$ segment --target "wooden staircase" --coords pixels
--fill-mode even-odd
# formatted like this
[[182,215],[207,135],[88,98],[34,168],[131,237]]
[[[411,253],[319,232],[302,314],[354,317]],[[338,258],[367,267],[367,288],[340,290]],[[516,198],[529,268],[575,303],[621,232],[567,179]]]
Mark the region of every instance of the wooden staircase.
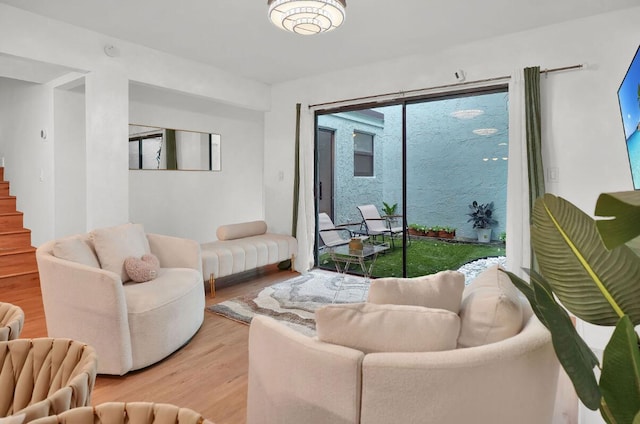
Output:
[[39,279],[34,247],[31,244],[31,230],[23,228],[23,213],[16,210],[16,197],[10,195],[9,181],[4,181],[4,168],[0,166],[0,289],[9,289],[28,286],[39,286]]

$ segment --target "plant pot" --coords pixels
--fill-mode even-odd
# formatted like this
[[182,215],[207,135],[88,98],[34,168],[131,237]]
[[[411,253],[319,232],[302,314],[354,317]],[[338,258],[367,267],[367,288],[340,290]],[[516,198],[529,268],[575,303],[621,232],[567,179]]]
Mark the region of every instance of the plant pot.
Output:
[[359,238],[352,238],[349,243],[349,252],[361,252],[363,249],[363,243],[361,239]]
[[477,231],[478,238],[478,242],[485,243],[489,243],[491,240],[491,235],[492,229],[490,228],[478,228]]
[[422,235],[422,233],[415,229],[409,228],[408,233],[409,231],[409,235],[413,235],[415,236]]
[[425,234],[428,237],[438,237],[438,232],[434,231],[426,231]]
[[438,232],[438,237],[440,238],[449,239],[453,239],[455,234],[455,233],[443,230],[442,230]]

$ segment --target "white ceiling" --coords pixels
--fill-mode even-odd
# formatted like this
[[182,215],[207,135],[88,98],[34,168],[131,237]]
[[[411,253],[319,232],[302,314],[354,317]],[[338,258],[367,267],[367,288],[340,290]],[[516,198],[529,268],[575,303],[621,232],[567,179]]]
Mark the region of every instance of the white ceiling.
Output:
[[267,83],[275,83],[408,55],[426,53],[464,42],[516,32],[610,11],[639,6],[637,0],[347,0],[347,20],[342,27],[332,32],[313,36],[300,36],[277,29],[266,18],[268,0],[1,0],[3,3],[95,31],[169,53],[209,64],[236,74]]

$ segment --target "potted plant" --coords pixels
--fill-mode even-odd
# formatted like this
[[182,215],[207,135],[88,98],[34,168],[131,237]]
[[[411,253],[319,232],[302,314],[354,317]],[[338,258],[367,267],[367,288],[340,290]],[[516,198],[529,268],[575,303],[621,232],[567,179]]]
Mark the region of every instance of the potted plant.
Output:
[[[512,281],[528,299],[536,315],[551,333],[554,347],[558,359],[572,381],[577,394],[584,405],[593,410],[599,410],[606,423],[638,423],[640,419],[640,350],[634,326],[640,324],[640,251],[637,238],[640,234],[640,191],[627,192],[601,194],[596,204],[595,215],[607,219],[595,220],[565,199],[547,194],[536,201],[532,215],[531,240],[540,272],[530,271],[530,284],[508,271]],[[604,350],[602,364],[582,338],[578,334],[566,310],[583,320],[592,324],[611,327],[614,331]],[[601,370],[599,380],[593,370],[596,366]]]
[[467,222],[473,222],[473,228],[477,230],[478,240],[479,242],[488,243],[491,239],[491,227],[497,224],[496,220],[492,218],[494,206],[493,202],[485,204],[481,204],[474,200],[473,203],[469,205],[469,213],[466,214],[470,217]]
[[387,203],[383,201],[383,206],[382,210],[386,216],[392,216],[396,215],[398,203],[394,203],[393,205]]
[[396,223],[397,221],[397,214],[396,216],[398,204],[396,203],[392,204],[392,205],[387,203],[383,201],[383,207],[382,209],[384,214],[392,225]]
[[421,225],[414,223],[408,225],[408,229],[409,235],[413,235],[415,236],[422,235],[421,226]]
[[425,235],[428,237],[438,237],[440,227],[436,226],[432,226],[430,227],[426,227],[425,230]]
[[441,227],[441,228],[438,232],[438,237],[448,239],[452,239],[455,237],[455,233],[456,229],[451,227],[445,226],[447,227]]

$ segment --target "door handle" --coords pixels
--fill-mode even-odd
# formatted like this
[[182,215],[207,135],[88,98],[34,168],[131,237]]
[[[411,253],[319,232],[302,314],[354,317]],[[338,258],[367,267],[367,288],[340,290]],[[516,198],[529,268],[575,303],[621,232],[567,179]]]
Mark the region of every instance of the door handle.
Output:
[[319,184],[319,200],[322,200],[323,195],[322,192],[322,181],[320,181]]

